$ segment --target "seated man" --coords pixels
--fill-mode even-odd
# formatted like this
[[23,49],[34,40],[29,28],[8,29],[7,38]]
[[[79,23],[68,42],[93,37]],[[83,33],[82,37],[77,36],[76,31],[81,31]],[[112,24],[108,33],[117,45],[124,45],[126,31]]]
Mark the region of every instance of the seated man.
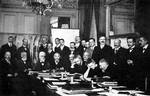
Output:
[[59,53],[56,52],[53,57],[55,59],[50,63],[51,69],[58,70],[64,70],[63,62],[62,61]]
[[49,71],[50,67],[50,65],[48,61],[46,59],[46,53],[43,51],[42,50],[39,54],[39,59],[34,68],[35,71]]
[[[30,71],[32,68],[31,63],[29,59],[26,58],[28,58],[27,53],[28,52],[23,51],[19,54],[21,54],[21,58],[17,61],[17,71],[20,76],[24,75],[23,74],[26,75],[27,75],[28,71]],[[25,73],[26,74],[24,74],[24,73]]]
[[88,66],[88,68],[86,72],[85,71],[84,76],[85,80],[86,80],[90,81],[92,77],[93,78],[94,76],[94,78],[97,77],[103,78],[106,79],[113,79],[113,80],[117,78],[116,75],[117,77],[116,72],[116,71],[113,66],[108,64],[108,63],[105,59],[101,59],[99,62],[99,63],[98,67],[95,63],[90,63]]
[[16,70],[18,74],[16,77],[16,78],[13,79],[13,84],[14,84],[13,86],[17,96],[26,96],[30,94],[31,94],[31,89],[32,91],[31,84],[29,81],[30,81],[28,74],[28,73],[31,69],[32,68],[31,63],[29,59],[26,58],[28,58],[27,53],[26,51],[22,51],[20,54],[20,57],[22,57],[18,59],[16,65],[17,69],[16,67]]
[[4,53],[4,58],[2,58],[2,60],[0,62],[0,80],[1,78],[0,82],[1,80],[0,84],[1,82],[0,88],[2,92],[2,94],[7,95],[11,94],[12,90],[12,86],[13,82],[12,84],[12,78],[14,78],[16,74],[15,70],[16,68],[12,60],[11,59],[11,52],[7,51]]

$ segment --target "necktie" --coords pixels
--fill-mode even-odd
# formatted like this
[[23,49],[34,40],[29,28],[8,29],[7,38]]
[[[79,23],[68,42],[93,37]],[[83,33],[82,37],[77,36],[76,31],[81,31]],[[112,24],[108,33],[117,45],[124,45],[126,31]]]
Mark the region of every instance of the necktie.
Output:
[[118,50],[116,48],[114,51],[115,55],[116,54]]

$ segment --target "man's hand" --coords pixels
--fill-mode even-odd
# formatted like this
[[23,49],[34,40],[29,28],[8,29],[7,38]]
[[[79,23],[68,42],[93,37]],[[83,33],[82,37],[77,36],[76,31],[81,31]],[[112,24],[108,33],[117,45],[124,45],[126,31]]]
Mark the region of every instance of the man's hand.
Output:
[[110,79],[110,76],[103,76],[104,79]]
[[133,60],[127,60],[127,64],[129,65],[133,65]]
[[7,77],[13,77],[13,75],[11,74],[7,74]]
[[15,78],[17,75],[18,77],[18,73],[14,73]]
[[86,66],[89,68],[95,69],[96,66],[97,68],[97,64],[94,63],[96,62],[92,62]]

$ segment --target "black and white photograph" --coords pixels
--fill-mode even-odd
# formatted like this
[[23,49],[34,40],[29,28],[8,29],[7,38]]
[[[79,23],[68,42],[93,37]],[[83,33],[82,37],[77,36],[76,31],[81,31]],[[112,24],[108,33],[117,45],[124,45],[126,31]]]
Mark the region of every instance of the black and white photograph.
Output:
[[0,0],[0,96],[150,96],[150,0]]

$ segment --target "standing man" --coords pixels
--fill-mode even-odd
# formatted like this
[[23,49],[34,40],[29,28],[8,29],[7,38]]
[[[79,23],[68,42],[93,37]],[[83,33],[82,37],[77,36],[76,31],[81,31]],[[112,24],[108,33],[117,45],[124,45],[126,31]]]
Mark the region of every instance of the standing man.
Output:
[[82,39],[84,40],[81,40],[81,44],[83,47],[84,52],[86,49],[86,40]]
[[141,55],[140,50],[140,48],[135,45],[136,43],[136,39],[132,37],[128,37],[127,39],[127,43],[129,48],[128,49],[127,59],[128,69],[127,78],[128,82],[127,83],[127,87],[134,89],[136,88],[137,78],[136,80],[138,70],[137,70],[139,66],[139,60],[140,60],[139,56]]
[[141,36],[139,40],[139,43],[141,48],[141,52],[142,54],[140,56],[140,60],[139,71],[137,72],[141,72],[139,74],[140,78],[138,79],[140,79],[139,86],[140,84],[139,88],[142,90],[144,90],[149,93],[150,93],[150,46],[148,41],[147,38],[146,38],[142,36]]
[[58,49],[60,45],[60,41],[59,38],[55,38],[55,43],[56,45],[54,49],[55,52],[58,52]]
[[48,43],[48,51],[46,57],[46,58],[49,62],[50,64],[53,60],[54,53],[53,48],[53,44],[52,43]]
[[28,47],[28,40],[27,39],[23,39],[22,42],[23,42],[22,46],[18,48],[17,54],[17,58],[20,59],[21,59],[21,54],[22,52],[26,52],[27,54],[27,60],[30,61],[31,61],[30,55],[30,51]]
[[[84,52],[88,52],[90,55],[90,59],[92,56],[92,51],[90,47],[90,43],[87,41],[85,46],[86,48]],[[84,56],[84,53],[83,54]]]
[[113,63],[112,62],[112,56],[113,52],[111,47],[108,45],[106,45],[106,37],[105,36],[101,36],[99,39],[99,43],[101,43],[99,45],[95,47],[92,55],[92,59],[96,62],[97,65],[99,63],[99,59],[100,60],[103,58],[108,60],[109,64]]
[[14,64],[16,63],[12,62],[11,53],[12,52],[6,51],[4,54],[4,56],[0,62],[0,74],[1,84],[0,88],[1,90],[0,91],[2,91],[2,93],[4,96],[7,95],[5,96],[12,94],[12,88],[13,90],[12,84],[13,86],[12,78],[15,77],[16,72],[15,68],[16,70],[16,66]]
[[94,49],[96,45],[95,44],[95,39],[94,38],[90,38],[89,41],[90,49],[91,53],[90,51],[91,55],[92,56]]
[[1,60],[3,58],[6,51],[9,51],[11,53],[11,57],[14,59],[16,56],[17,49],[16,45],[13,44],[14,39],[13,36],[9,36],[8,39],[8,43],[3,45],[2,46],[0,52],[1,56],[0,57]]
[[48,49],[47,46],[47,38],[45,37],[42,38],[42,43],[39,48],[39,52],[44,51],[46,53]]
[[121,84],[125,84],[125,83],[127,79],[126,80],[127,70],[127,49],[126,49],[122,47],[121,46],[121,40],[120,39],[116,39],[114,42],[113,57],[113,64],[116,66],[120,76],[119,75],[120,79],[119,77],[120,83]]
[[81,46],[81,41],[79,36],[76,36],[75,39],[75,46],[76,48],[75,53],[80,54],[78,55],[83,56],[84,49],[82,45]]
[[63,67],[66,68],[68,68],[66,67],[69,66],[64,64],[68,64],[69,60],[70,51],[69,47],[65,46],[64,43],[65,43],[64,39],[60,39],[60,45],[58,49],[58,54],[59,52],[61,59],[62,57],[62,61],[64,65]]
[[75,42],[70,42],[70,54],[75,54]]

